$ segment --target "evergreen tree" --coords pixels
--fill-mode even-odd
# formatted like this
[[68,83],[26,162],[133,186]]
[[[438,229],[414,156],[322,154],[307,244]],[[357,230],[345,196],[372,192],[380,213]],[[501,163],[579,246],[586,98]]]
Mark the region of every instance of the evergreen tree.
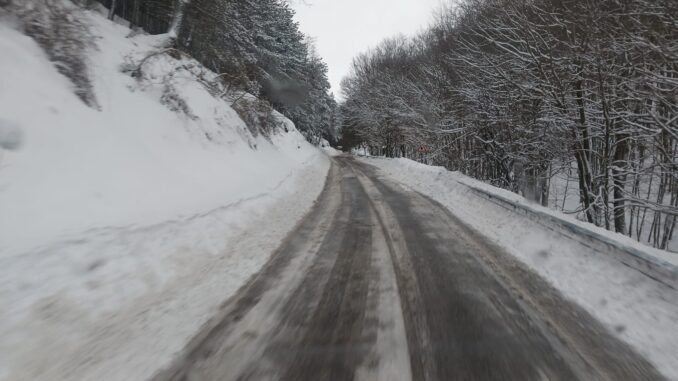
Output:
[[[294,12],[286,1],[280,0],[115,0],[100,0],[106,5],[114,5],[113,11],[137,25],[146,28],[152,28],[155,33],[177,32],[176,47],[195,58],[205,66],[219,74],[229,85],[263,98],[275,108],[290,118],[311,141],[321,137],[333,142],[337,105],[329,91],[330,86],[327,76],[327,66],[316,53],[310,41],[300,32],[298,23],[294,19]],[[162,28],[158,27],[160,17],[163,21]],[[153,20],[143,15],[155,15]]]

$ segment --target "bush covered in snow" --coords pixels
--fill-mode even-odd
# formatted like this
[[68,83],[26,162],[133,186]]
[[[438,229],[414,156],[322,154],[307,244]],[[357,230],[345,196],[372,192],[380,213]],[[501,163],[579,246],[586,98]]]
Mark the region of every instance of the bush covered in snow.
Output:
[[26,34],[36,40],[57,68],[59,72],[71,80],[74,86],[75,94],[90,107],[98,107],[89,75],[86,56],[86,50],[94,45],[88,26],[82,20],[84,19],[81,9],[71,2],[59,0],[5,0],[0,5],[19,19]]
[[233,104],[233,107],[241,118],[246,124],[251,133],[255,136],[261,135],[269,137],[274,130],[278,127],[279,123],[273,114],[274,110],[270,103],[265,100],[247,97],[246,96]]

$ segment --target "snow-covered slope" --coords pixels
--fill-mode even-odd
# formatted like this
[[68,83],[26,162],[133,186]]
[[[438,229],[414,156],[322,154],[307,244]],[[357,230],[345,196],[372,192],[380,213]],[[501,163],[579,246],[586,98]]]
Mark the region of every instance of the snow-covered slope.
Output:
[[[141,83],[120,69],[130,58],[138,61],[165,41],[163,36],[130,35],[130,30],[89,12],[86,18],[96,36],[97,49],[92,49],[89,62],[100,111],[88,107],[73,94],[71,83],[57,71],[37,44],[8,25],[0,25],[0,207],[0,380],[143,379],[168,362],[172,356],[249,276],[258,270],[278,244],[310,207],[322,188],[329,161],[326,155],[306,142],[290,122],[277,115],[284,127],[269,139],[253,135],[229,104],[212,96],[189,71],[175,71],[179,64],[202,71],[195,61],[158,56],[144,67],[150,77]],[[186,103],[188,110],[173,111],[159,100],[165,92],[168,72],[177,72],[170,80],[174,93]]]
[[616,241],[621,245],[641,250],[669,266],[678,265],[678,258],[674,255],[647,247],[627,237],[606,231],[551,210],[527,203],[523,198],[510,192],[495,188],[456,172],[450,172],[443,168],[429,166],[405,159],[365,158],[366,162],[380,168],[385,175],[441,203],[463,221],[530,267],[566,296],[587,310],[609,328],[611,332],[632,345],[652,362],[671,380],[678,380],[678,333],[675,328],[678,321],[678,291],[622,263],[609,253],[597,252],[583,242],[572,239],[550,226],[545,226],[536,215],[515,212],[491,202],[474,191],[473,186],[511,201],[567,221]]

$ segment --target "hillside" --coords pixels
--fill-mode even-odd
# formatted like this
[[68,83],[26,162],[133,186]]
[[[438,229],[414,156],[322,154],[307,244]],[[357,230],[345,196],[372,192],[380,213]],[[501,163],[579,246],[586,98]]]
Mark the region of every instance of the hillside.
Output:
[[[216,75],[186,55],[159,54],[142,61],[154,52],[162,51],[169,36],[135,33],[94,11],[82,11],[92,39],[85,58],[96,104],[91,108],[75,94],[73,83],[60,73],[38,44],[22,33],[19,23],[7,17],[0,22],[0,140],[0,264],[3,269],[0,278],[0,353],[0,379],[96,379],[114,369],[117,380],[142,379],[166,363],[233,292],[261,266],[283,238],[310,207],[323,186],[329,160],[320,150],[308,143],[289,120],[274,111],[269,129],[243,121],[231,105],[235,102],[218,97],[207,85]],[[235,101],[255,105],[256,99],[246,95]],[[131,72],[143,61],[143,70]]]

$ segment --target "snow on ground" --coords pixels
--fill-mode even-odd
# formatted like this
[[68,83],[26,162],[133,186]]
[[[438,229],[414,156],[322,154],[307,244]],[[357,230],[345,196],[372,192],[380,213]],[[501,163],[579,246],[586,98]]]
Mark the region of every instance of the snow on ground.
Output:
[[0,119],[0,149],[11,150],[16,150],[20,148],[22,140],[22,133],[20,128],[16,125],[6,120]]
[[129,56],[139,59],[163,42],[164,37],[140,35],[128,38],[130,30],[89,12],[87,18],[98,41],[89,58],[99,110],[88,108],[72,93],[72,84],[59,74],[33,40],[0,23],[0,214],[0,380],[138,380],[147,378],[171,359],[230,295],[264,264],[271,252],[309,209],[322,189],[329,162],[326,154],[307,143],[290,122],[281,119],[289,132],[276,132],[270,139],[253,135],[228,104],[211,96],[188,72],[177,72],[169,84],[186,103],[190,113],[173,112],[159,101],[167,78],[162,76],[179,65],[198,65],[189,59],[178,61],[162,56],[148,62],[151,79],[142,84],[119,70]]
[[[549,208],[577,217],[577,219],[584,220],[585,218],[581,210],[581,205],[579,199],[579,189],[576,163],[569,163],[569,168],[562,168],[552,175],[550,182],[549,199]],[[627,208],[627,220],[634,239],[641,237],[640,241],[651,247],[650,236],[654,219],[654,213],[650,210],[642,212],[636,208],[635,215],[631,220],[631,214],[632,208]],[[646,195],[651,195],[651,199],[657,200],[657,180],[653,186],[652,176],[643,175],[638,183],[639,190],[639,194]],[[674,258],[678,258],[678,239],[673,239],[668,242],[668,249],[671,253],[669,255]],[[666,194],[664,204],[670,206],[670,194]],[[642,229],[639,229],[639,220],[641,223]]]
[[342,151],[340,151],[331,146],[329,142],[325,139],[321,139],[320,144],[320,148],[327,153],[330,157],[338,156],[342,154]]
[[[431,167],[405,159],[362,158],[365,162],[379,167],[384,174],[412,189],[431,197],[445,206],[458,217],[529,266],[569,298],[585,308],[609,328],[616,335],[633,346],[651,361],[670,379],[678,381],[678,292],[652,280],[639,272],[624,265],[607,255],[593,252],[579,243],[566,238],[523,216],[496,205],[477,195],[467,185],[480,187],[517,202],[527,204],[523,198],[510,192],[498,189],[455,172],[450,172],[440,167]],[[663,252],[645,246],[625,236],[615,234],[536,205],[530,207],[565,218],[621,242],[672,263],[678,263],[678,255]]]

